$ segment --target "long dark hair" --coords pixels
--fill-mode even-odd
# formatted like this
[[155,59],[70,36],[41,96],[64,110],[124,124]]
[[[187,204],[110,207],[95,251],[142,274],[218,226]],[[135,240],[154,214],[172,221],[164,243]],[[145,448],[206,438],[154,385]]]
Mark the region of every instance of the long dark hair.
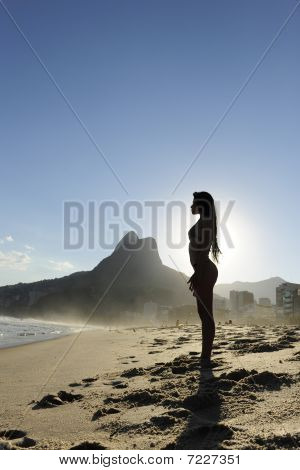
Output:
[[221,251],[218,245],[217,236],[217,222],[216,211],[213,197],[207,192],[203,191],[201,192],[194,192],[193,195],[194,199],[193,203],[198,207],[203,208],[203,214],[205,219],[212,219],[213,223],[212,244],[211,251],[214,259],[218,264],[219,258],[220,253],[221,255]]

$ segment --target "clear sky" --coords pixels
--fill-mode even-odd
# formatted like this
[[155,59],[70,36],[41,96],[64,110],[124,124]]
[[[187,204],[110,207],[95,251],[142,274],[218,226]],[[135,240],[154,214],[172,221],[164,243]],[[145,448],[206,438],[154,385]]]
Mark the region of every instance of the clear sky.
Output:
[[[292,282],[300,282],[299,155],[300,6],[295,12],[260,63],[261,58],[296,5],[296,0],[87,0],[53,0],[46,2],[35,0],[0,0],[1,71],[0,78],[1,116],[0,285],[59,276],[79,270],[90,269],[111,251],[100,247],[65,250],[63,246],[63,201],[79,201],[86,208],[89,201],[113,200],[121,204],[129,200],[185,201],[188,210],[193,191],[208,190],[224,209],[230,200],[235,202],[227,224],[234,246],[230,249],[221,233],[222,258],[219,267],[219,282],[242,280],[254,281],[278,275]],[[165,214],[163,210],[159,218],[158,245],[164,263],[174,268],[172,259],[181,270],[190,273],[187,245],[180,249],[168,248],[165,241]],[[178,188],[172,192],[194,158],[258,63],[257,69]],[[98,146],[124,185],[125,191],[93,143]],[[153,234],[148,220],[144,216],[143,235],[148,236]],[[181,230],[179,221],[173,225],[173,232]],[[31,47],[36,51],[43,64],[39,62]]]

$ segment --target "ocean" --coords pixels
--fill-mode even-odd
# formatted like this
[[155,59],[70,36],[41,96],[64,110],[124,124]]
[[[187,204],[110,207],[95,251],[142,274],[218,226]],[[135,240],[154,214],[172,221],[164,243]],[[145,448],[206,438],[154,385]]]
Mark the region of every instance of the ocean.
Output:
[[63,324],[32,319],[20,319],[4,316],[0,316],[0,348],[5,348],[39,341],[52,339],[79,331],[80,327],[78,326],[71,326]]

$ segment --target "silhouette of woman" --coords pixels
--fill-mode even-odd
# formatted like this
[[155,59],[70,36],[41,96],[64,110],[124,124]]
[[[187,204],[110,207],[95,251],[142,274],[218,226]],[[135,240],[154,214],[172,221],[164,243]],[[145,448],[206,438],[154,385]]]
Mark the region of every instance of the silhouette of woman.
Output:
[[215,206],[213,197],[208,192],[196,192],[192,194],[194,198],[191,207],[192,214],[199,214],[200,218],[196,223],[188,232],[190,242],[189,247],[190,262],[194,269],[194,273],[188,281],[189,287],[196,299],[198,312],[202,323],[202,351],[200,361],[201,367],[212,367],[211,355],[215,332],[215,324],[213,316],[213,289],[218,277],[218,271],[217,266],[213,263],[209,257],[210,250],[213,258],[217,262],[221,252],[218,246],[217,237],[217,226]]

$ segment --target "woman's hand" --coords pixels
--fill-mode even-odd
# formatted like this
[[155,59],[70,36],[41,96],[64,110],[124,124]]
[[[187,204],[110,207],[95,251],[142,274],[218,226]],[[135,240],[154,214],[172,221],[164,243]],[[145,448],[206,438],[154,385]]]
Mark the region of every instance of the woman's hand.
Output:
[[196,268],[194,273],[189,279],[187,282],[188,285],[189,283],[189,288],[195,297],[196,295],[197,297],[196,293],[197,289],[198,291],[205,278],[206,269],[206,265],[203,266],[202,265],[200,270],[198,267]]
[[187,282],[188,285],[189,283],[189,289],[193,294],[195,296],[194,290],[195,274],[195,272],[189,279]]
[[194,273],[187,282],[189,284],[189,288],[195,297],[195,292],[199,287],[201,285],[203,278],[203,271],[198,271],[200,270],[194,272]]

